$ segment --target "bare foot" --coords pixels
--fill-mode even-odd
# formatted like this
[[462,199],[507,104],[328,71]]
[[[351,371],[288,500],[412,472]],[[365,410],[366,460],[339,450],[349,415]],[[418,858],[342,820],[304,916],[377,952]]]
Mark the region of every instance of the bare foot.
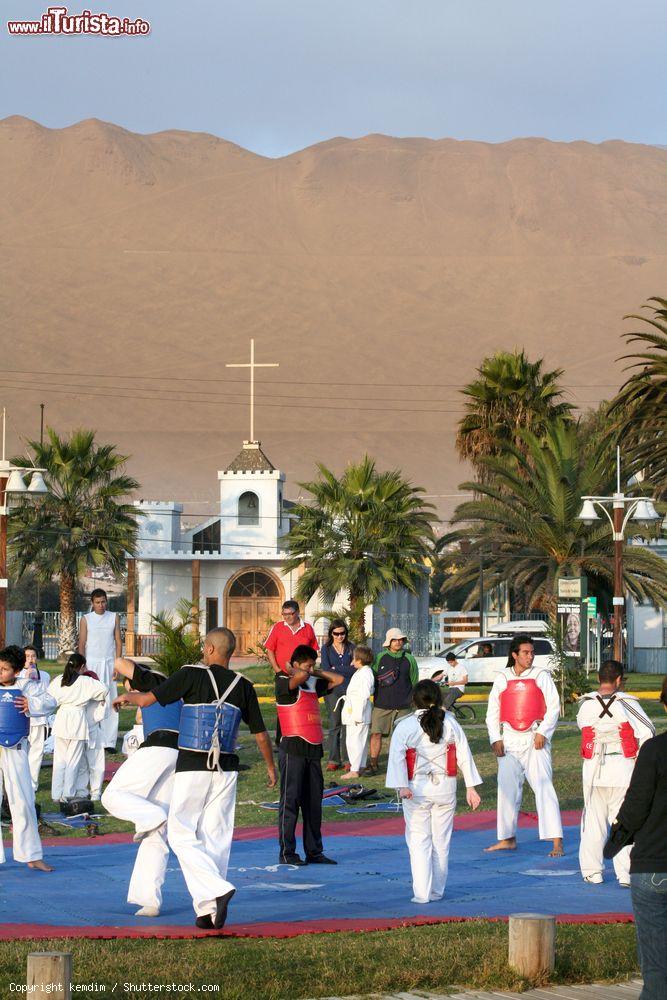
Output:
[[27,863],[29,868],[39,870],[45,872],[50,872],[55,869],[42,860],[35,860]]
[[360,777],[359,772],[349,771],[345,776],[349,778],[356,778]]
[[507,850],[516,850],[516,837],[511,837],[513,838],[502,839],[493,845],[484,849],[487,852],[491,852]]
[[562,838],[554,838],[553,843],[553,848],[551,852],[549,852],[549,857],[564,857],[563,842]]

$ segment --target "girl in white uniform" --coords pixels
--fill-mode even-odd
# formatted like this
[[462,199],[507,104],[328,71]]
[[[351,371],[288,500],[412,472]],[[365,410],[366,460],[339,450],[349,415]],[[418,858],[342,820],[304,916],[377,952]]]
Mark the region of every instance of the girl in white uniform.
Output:
[[416,684],[413,694],[414,713],[398,722],[391,737],[386,782],[386,787],[397,788],[402,799],[413,882],[413,902],[422,904],[441,899],[444,894],[448,871],[449,848],[456,808],[457,767],[461,769],[467,789],[466,799],[471,809],[477,809],[481,800],[474,786],[483,783],[474,762],[465,734],[453,717],[442,710],[442,696],[439,686],[430,679]]
[[[29,727],[25,715],[44,717],[55,708],[55,703],[46,692],[46,686],[42,681],[18,677],[23,665],[23,651],[16,647],[8,647],[0,652],[0,800],[4,789],[7,796],[12,821],[14,861],[25,863],[31,868],[48,872],[53,870],[43,859],[42,845],[39,837],[34,795],[28,757],[28,739]],[[0,865],[5,861],[4,846],[0,835]]]
[[365,768],[368,749],[367,745],[372,712],[371,698],[375,688],[375,676],[371,668],[374,658],[372,650],[365,646],[356,646],[352,661],[355,671],[349,682],[344,698],[344,705],[341,715],[341,721],[345,729],[347,756],[350,763],[350,771],[345,775],[346,779],[359,777],[360,771]]
[[72,654],[67,661],[63,674],[50,683],[48,691],[58,705],[53,730],[55,739],[54,748],[51,795],[56,802],[75,797],[76,793],[79,767],[88,743],[90,731],[87,707],[91,701],[97,703],[97,714],[93,713],[92,720],[99,721],[104,717],[108,688],[101,681],[79,674],[80,669],[85,666],[85,658],[78,654]]

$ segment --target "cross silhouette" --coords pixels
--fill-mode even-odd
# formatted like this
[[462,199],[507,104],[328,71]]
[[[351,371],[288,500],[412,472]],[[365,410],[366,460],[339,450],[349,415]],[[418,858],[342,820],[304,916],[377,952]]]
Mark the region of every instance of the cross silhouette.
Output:
[[254,374],[256,368],[279,367],[279,363],[255,363],[254,339],[250,339],[250,363],[229,363],[224,366],[230,368],[250,368],[250,441],[255,442],[254,431],[254,395],[255,379]]

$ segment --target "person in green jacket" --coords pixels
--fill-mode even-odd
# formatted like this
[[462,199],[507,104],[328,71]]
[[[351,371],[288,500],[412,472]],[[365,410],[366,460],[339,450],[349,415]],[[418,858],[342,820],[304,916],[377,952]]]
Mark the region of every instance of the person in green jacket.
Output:
[[413,687],[419,682],[419,672],[417,663],[413,655],[405,650],[407,638],[399,628],[392,628],[387,631],[382,653],[377,655],[372,666],[376,678],[374,700],[371,723],[369,772],[375,775],[378,771],[378,762],[381,750],[383,736],[390,736],[396,722],[411,712]]

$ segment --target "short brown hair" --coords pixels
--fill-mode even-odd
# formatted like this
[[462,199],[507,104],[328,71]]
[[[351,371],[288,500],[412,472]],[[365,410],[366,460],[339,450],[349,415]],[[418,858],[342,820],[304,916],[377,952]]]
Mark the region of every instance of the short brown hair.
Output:
[[357,645],[354,650],[353,659],[358,661],[365,665],[369,665],[373,663],[374,657],[372,650],[368,646],[362,645]]

